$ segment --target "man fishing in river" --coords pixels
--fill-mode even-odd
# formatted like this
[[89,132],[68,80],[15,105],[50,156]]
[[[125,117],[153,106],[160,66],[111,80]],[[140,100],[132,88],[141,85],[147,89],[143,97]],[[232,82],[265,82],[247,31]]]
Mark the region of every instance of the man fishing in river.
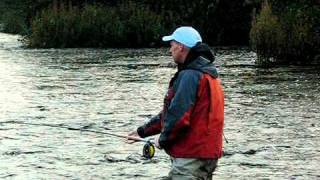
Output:
[[173,180],[212,179],[212,175],[217,165],[218,160],[222,155],[222,141],[224,121],[224,96],[221,83],[218,77],[218,73],[213,63],[215,57],[206,44],[202,43],[202,39],[198,31],[191,27],[178,27],[171,35],[162,37],[162,40],[170,43],[170,51],[174,61],[177,64],[178,70],[170,81],[168,90],[164,100],[163,110],[148,122],[142,126],[138,127],[136,131],[129,133],[129,136],[145,138],[144,137],[160,134],[155,140],[155,145],[160,149],[164,149],[171,159],[172,163],[168,178]]

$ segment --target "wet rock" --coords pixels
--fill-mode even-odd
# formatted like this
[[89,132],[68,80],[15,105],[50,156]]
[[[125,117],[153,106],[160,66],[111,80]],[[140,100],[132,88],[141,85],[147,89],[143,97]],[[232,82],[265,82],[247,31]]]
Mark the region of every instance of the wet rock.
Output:
[[291,146],[287,145],[279,145],[274,147],[278,148],[291,148]]
[[153,117],[155,115],[151,114],[141,114],[139,115],[138,116],[138,117],[147,118],[148,118],[148,119]]
[[129,155],[126,159],[126,162],[135,163],[139,163],[142,161],[140,160],[138,159],[142,156],[139,155],[139,158],[137,158],[137,157],[133,155]]
[[23,154],[31,154],[42,153],[46,153],[43,151],[27,151],[23,152],[23,151],[16,150],[14,151],[9,151],[2,154],[4,155],[15,156]]
[[47,111],[49,110],[44,107],[46,106],[39,106],[41,105],[35,107],[39,109],[39,111]]
[[224,158],[226,156],[231,156],[235,154],[235,152],[230,152],[224,151],[223,154]]
[[265,167],[269,165],[265,164],[251,163],[244,162],[239,164],[243,166],[254,167]]
[[95,124],[96,123],[90,123],[81,127],[82,131],[84,129],[88,129],[93,127]]
[[107,162],[114,163],[125,161],[122,159],[118,159],[109,155],[104,155],[104,158]]
[[18,151],[9,151],[11,152],[7,152],[3,153],[3,155],[14,156],[19,155],[22,153]]
[[173,68],[176,68],[176,64],[171,62],[170,63],[164,64],[160,64],[159,67]]
[[15,174],[6,174],[8,175],[0,176],[0,179],[11,178],[17,175]]
[[241,154],[246,154],[251,155],[256,154],[257,151],[252,149],[249,150],[244,152]]
[[253,155],[257,153],[257,150],[249,149],[251,150],[243,151],[245,152],[240,151],[236,152],[224,151],[223,154],[224,157],[232,156],[236,154],[240,154]]
[[41,119],[45,119],[47,117],[41,116],[37,116],[34,118],[41,120]]

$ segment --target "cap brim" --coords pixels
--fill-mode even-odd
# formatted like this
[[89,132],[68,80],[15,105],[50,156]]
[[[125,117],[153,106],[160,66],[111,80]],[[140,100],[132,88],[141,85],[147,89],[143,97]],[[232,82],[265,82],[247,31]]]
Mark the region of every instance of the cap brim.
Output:
[[169,41],[173,40],[173,37],[171,36],[164,36],[163,38],[162,36],[162,41]]

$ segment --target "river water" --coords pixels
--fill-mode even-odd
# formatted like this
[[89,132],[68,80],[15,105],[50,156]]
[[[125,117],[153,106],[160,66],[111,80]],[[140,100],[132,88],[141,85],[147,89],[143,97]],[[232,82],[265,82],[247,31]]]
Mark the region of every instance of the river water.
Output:
[[[159,179],[166,176],[170,168],[170,159],[163,151],[157,150],[155,156],[151,161],[140,157],[144,143],[126,144],[123,139],[112,136],[64,128],[68,127],[122,134],[126,134],[146,121],[161,110],[163,97],[169,80],[175,71],[168,49],[24,49],[16,36],[0,33],[0,179],[146,179]],[[219,70],[225,91],[225,135],[228,142],[224,144],[225,155],[219,162],[219,166],[214,174],[214,179],[320,179],[320,101],[320,67],[283,67],[264,69],[256,67],[253,63],[257,55],[245,48],[229,49],[219,48],[217,52],[216,64]]]

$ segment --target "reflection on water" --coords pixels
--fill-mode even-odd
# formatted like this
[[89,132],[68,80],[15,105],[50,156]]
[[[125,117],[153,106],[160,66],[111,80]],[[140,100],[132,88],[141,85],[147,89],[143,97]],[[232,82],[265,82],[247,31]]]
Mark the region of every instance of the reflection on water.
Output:
[[[20,48],[15,36],[0,34],[0,178],[35,179],[47,178],[58,179],[158,179],[166,175],[169,170],[169,158],[164,152],[157,150],[155,158],[151,160],[141,158],[142,142],[134,145],[127,144],[120,138],[82,131],[76,131],[57,127],[62,126],[125,134],[138,126],[160,110],[162,101],[169,79],[175,72],[167,49],[141,49],[137,50],[127,49],[123,50],[111,49],[56,49],[28,50]],[[217,61],[226,96],[226,104],[225,135],[229,142],[224,148],[225,155],[220,161],[215,177],[219,179],[320,179],[318,171],[320,159],[320,116],[319,112],[320,83],[319,67],[285,67],[266,69],[261,69],[254,66],[255,54],[245,49],[217,50]],[[44,124],[53,126],[38,126],[30,124]]]

